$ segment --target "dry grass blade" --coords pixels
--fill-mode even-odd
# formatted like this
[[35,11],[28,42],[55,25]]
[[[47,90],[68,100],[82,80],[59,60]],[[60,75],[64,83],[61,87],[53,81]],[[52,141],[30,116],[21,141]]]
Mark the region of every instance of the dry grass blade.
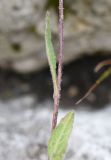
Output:
[[105,60],[101,62],[96,66],[94,71],[97,72],[102,68],[105,66],[110,65],[111,65],[111,60]]
[[[99,78],[98,80],[97,78],[97,80],[88,91],[80,100],[76,102],[76,106],[77,105],[90,95],[91,92],[103,81],[111,74],[111,67],[109,68],[105,71],[102,73],[102,74]],[[100,66],[99,68],[101,68]]]

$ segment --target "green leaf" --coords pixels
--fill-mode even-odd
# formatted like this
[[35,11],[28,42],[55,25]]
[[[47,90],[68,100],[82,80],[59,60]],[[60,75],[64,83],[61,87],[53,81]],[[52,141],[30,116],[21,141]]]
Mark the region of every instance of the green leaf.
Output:
[[58,91],[57,82],[56,67],[56,58],[54,50],[51,39],[51,33],[50,20],[50,16],[49,12],[47,12],[46,17],[46,21],[45,34],[45,38],[46,48],[47,56],[51,72],[53,83],[54,91],[54,93],[56,96]]
[[48,151],[49,159],[52,160],[63,160],[64,156],[63,158],[65,151],[66,153],[66,149],[68,144],[68,140],[70,136],[73,126],[74,116],[74,112],[69,112],[60,122],[57,127],[56,127],[52,133],[52,134],[49,140],[48,147]]

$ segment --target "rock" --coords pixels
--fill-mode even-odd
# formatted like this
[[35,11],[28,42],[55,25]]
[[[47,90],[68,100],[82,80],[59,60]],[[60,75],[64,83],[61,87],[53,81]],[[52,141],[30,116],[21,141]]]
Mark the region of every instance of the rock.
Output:
[[[45,53],[44,35],[45,11],[46,0],[44,2],[37,0],[10,0],[10,2],[6,0],[1,0],[0,5],[0,67],[11,68],[20,72],[30,72],[41,69],[47,65],[47,59]],[[111,14],[110,10],[111,6],[111,0],[82,0],[84,1],[78,0],[67,0],[64,2],[70,5],[66,10],[65,22],[64,26],[65,32],[65,39],[64,60],[64,64],[78,57],[85,53],[88,54],[93,54],[99,51],[106,52],[111,52]],[[56,52],[58,52],[58,41],[57,37],[58,33],[57,17],[55,13],[51,8],[52,29],[54,41]]]
[[[29,160],[47,160],[47,143],[50,133],[50,129],[52,110],[52,105],[51,101],[40,104],[36,104],[34,107],[34,100],[33,96],[27,96],[20,98],[5,102],[0,101],[0,160]],[[69,145],[65,159],[72,160],[95,160],[93,159],[100,160],[110,160],[111,154],[111,127],[110,123],[111,119],[111,106],[107,106],[105,109],[97,110],[88,110],[85,108],[82,110],[78,109],[75,114],[75,119],[74,126],[69,143]],[[65,115],[70,109],[60,109],[59,114],[59,119]]]

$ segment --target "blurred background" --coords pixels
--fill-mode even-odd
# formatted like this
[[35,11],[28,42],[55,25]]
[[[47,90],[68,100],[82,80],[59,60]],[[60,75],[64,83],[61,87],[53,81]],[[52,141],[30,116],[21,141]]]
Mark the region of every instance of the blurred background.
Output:
[[[48,9],[51,13],[51,22],[53,42],[55,50],[58,56],[59,49],[58,28],[58,0],[9,0],[0,0],[0,160],[47,160],[47,142],[50,132],[50,128],[53,105],[53,101],[52,97],[53,93],[52,82],[46,55],[44,35],[45,25],[45,14]],[[75,159],[76,160],[111,160],[111,140],[110,136],[111,132],[111,128],[110,124],[111,120],[111,75],[100,85],[78,106],[75,104],[87,91],[108,66],[101,69],[98,73],[94,73],[95,66],[100,62],[104,60],[111,59],[111,0],[64,0],[64,10],[65,14],[64,23],[64,41],[63,74],[61,99],[59,119],[68,111],[74,109],[76,114],[74,130],[72,134],[72,138],[67,152],[66,159],[71,160]]]

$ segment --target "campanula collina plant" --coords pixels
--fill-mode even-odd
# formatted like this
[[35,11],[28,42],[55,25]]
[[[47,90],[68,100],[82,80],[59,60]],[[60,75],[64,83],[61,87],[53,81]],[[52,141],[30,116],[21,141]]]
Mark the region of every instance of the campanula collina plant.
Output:
[[[49,160],[61,160],[64,158],[64,154],[65,154],[68,142],[73,126],[74,116],[74,111],[70,112],[63,118],[62,119],[58,125],[57,124],[58,112],[60,99],[61,91],[62,73],[62,61],[63,57],[64,41],[63,27],[64,13],[63,4],[63,0],[59,0],[58,5],[59,3],[59,39],[60,45],[58,58],[58,62],[57,63],[56,57],[53,46],[51,38],[51,31],[50,18],[50,14],[48,11],[46,14],[46,22],[45,31],[45,35],[46,51],[49,64],[52,78],[54,94],[53,92],[54,106],[54,107],[52,119],[52,130],[50,138],[48,144],[48,156]],[[56,72],[56,68],[58,69]],[[58,63],[58,67],[57,65]]]

